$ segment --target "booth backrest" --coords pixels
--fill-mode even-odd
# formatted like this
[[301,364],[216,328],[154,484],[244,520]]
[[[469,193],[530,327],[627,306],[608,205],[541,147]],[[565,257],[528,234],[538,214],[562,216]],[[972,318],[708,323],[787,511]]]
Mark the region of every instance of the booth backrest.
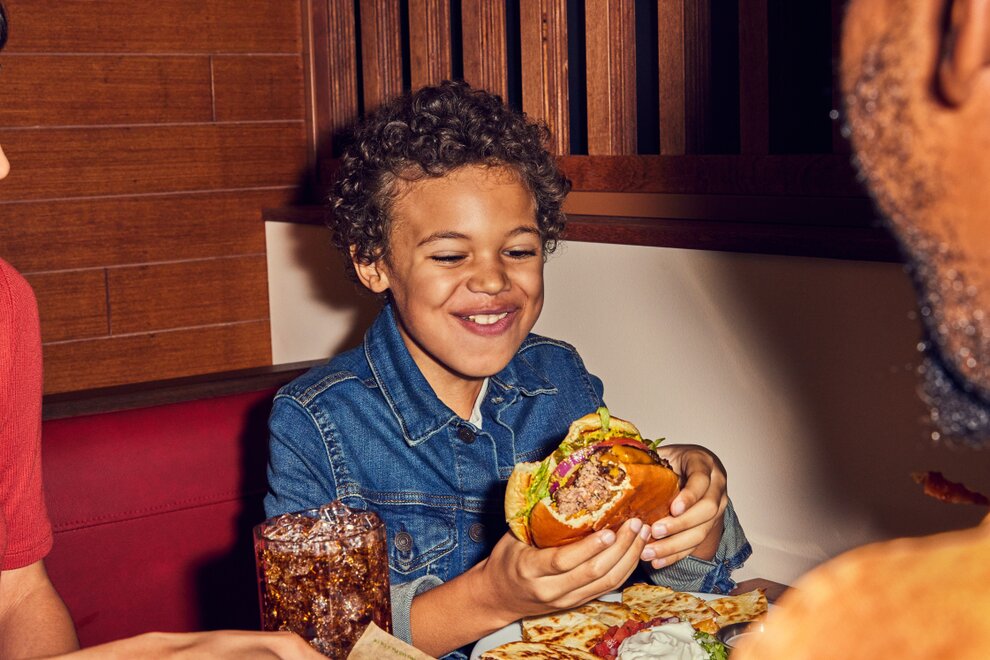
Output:
[[46,560],[47,571],[71,612],[83,647],[148,631],[188,631],[224,628],[258,629],[258,607],[251,535],[252,527],[264,518],[262,504],[266,481],[267,419],[275,389],[269,389],[122,411],[47,420],[43,423],[43,462],[46,497],[55,536],[54,549]]

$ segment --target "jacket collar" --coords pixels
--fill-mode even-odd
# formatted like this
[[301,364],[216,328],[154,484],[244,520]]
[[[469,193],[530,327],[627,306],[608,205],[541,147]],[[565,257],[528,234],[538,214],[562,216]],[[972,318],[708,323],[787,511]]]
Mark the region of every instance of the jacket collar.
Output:
[[[374,377],[401,429],[408,446],[415,446],[425,441],[459,418],[456,414],[439,399],[408,351],[399,331],[393,305],[387,302],[364,338],[364,351]],[[525,396],[556,393],[556,387],[521,356],[522,348],[504,369],[491,378],[491,383],[507,394],[514,390]],[[535,337],[531,335],[523,344],[523,348]],[[516,398],[503,395],[502,400],[510,401]]]

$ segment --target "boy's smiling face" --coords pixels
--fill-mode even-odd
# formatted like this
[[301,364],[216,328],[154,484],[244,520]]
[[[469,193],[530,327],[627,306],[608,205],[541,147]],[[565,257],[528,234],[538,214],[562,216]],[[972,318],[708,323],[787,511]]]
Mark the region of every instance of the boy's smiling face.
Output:
[[512,170],[497,167],[465,166],[443,177],[400,184],[400,192],[393,206],[388,255],[371,264],[355,264],[360,280],[374,292],[390,290],[403,339],[418,366],[441,399],[466,381],[476,382],[505,368],[539,317],[543,302],[543,254],[533,196]]

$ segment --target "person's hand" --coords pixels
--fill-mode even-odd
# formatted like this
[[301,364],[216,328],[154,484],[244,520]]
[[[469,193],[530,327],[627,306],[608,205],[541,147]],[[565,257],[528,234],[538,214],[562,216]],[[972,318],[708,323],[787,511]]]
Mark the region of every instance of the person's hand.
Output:
[[525,544],[507,532],[497,544],[484,565],[482,575],[486,582],[493,609],[500,612],[506,621],[513,621],[523,617],[574,607],[615,589],[623,583],[635,569],[650,533],[650,528],[637,518],[625,522],[617,532],[602,530],[571,544],[554,548],[539,549]]
[[657,540],[648,544],[641,555],[642,561],[650,561],[654,569],[668,566],[691,554],[708,560],[714,555],[721,537],[723,526],[723,513],[728,503],[726,471],[717,456],[702,447],[694,445],[661,445],[657,452],[669,461],[674,470],[684,478],[684,486],[672,503],[669,515],[652,523],[652,537]]
[[149,633],[93,647],[57,657],[66,660],[83,660],[88,658],[104,660],[145,659],[202,660],[220,658],[251,660],[323,660],[323,656],[296,634],[285,632],[263,632],[227,630],[219,631],[188,633]]

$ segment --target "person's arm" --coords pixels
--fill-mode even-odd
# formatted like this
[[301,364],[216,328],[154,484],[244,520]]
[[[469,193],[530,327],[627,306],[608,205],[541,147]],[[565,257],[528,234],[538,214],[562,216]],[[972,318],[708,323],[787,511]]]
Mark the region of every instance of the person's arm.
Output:
[[324,656],[314,649],[296,634],[285,632],[265,632],[227,630],[193,633],[166,633],[154,632],[87,648],[81,651],[53,657],[49,660],[198,660],[206,658],[238,660],[325,660]]
[[624,582],[635,569],[648,537],[649,526],[629,521],[615,533],[605,529],[575,543],[556,548],[538,549],[521,542],[508,533],[499,541],[489,557],[458,577],[418,595],[413,599],[410,618],[413,645],[431,655],[439,656],[474,641],[520,618],[573,607],[614,590]]
[[52,585],[44,568],[43,561],[39,560],[25,567],[3,571],[0,575],[0,658],[9,659],[44,657],[67,652],[79,648],[71,618],[68,611]]

